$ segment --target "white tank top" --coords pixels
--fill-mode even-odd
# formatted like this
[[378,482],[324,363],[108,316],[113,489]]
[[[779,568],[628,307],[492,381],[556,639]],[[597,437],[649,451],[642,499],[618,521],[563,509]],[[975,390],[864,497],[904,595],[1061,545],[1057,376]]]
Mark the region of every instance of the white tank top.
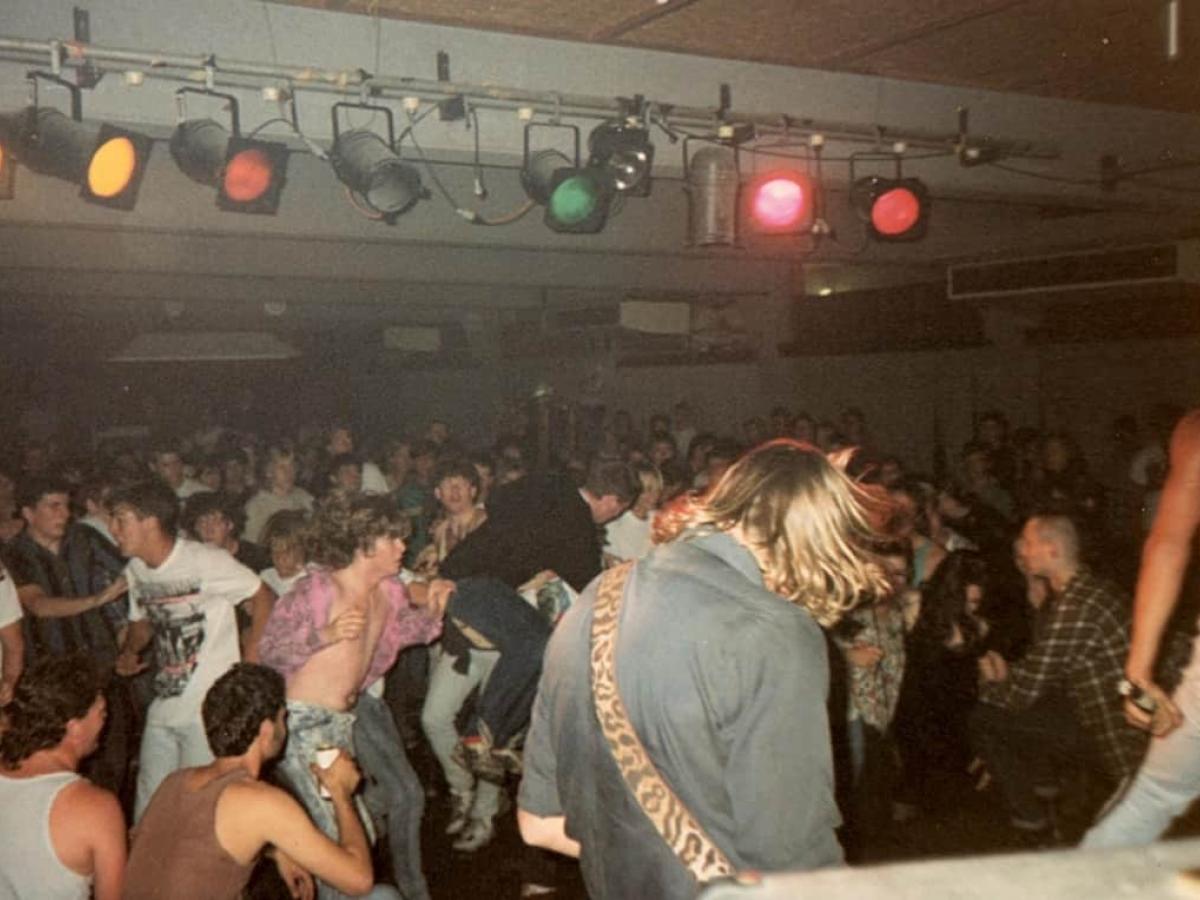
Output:
[[0,776],[0,898],[26,900],[86,900],[90,897],[92,878],[70,870],[59,860],[52,843],[50,828],[50,815],[54,799],[62,789],[81,778],[74,772],[60,772],[19,779]]

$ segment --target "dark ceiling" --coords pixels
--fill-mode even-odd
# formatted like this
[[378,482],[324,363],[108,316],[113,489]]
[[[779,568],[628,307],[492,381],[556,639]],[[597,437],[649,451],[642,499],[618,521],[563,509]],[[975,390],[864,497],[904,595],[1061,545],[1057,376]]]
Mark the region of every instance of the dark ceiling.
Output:
[[603,3],[581,3],[576,0],[457,0],[452,5],[440,0],[272,0],[280,3],[463,27],[853,73],[1200,114],[1200,79],[1197,75],[1200,52],[1200,5],[1178,0],[1180,56],[1167,60],[1167,0],[740,0],[668,0],[609,0]]

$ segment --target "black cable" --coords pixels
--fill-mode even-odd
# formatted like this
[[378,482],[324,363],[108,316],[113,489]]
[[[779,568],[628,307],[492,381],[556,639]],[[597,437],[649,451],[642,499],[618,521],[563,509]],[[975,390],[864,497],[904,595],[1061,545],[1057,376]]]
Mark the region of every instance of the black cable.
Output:
[[1106,182],[1101,179],[1086,179],[1058,176],[1035,172],[993,161],[984,163],[993,168],[1010,173],[1046,181],[1066,184],[1096,186],[1103,186]]
[[262,131],[263,129],[272,124],[281,122],[287,124],[290,130],[299,135],[298,131],[294,126],[292,122],[287,118],[282,116],[278,116],[269,119],[261,123],[246,135],[247,138],[252,138]]

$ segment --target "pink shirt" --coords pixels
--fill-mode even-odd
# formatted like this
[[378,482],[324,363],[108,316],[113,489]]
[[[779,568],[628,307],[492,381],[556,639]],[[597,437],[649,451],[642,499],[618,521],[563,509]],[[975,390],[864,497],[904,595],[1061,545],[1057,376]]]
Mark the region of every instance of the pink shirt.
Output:
[[[327,623],[336,591],[328,569],[314,568],[310,574],[297,582],[287,594],[276,601],[258,648],[261,662],[277,670],[288,680],[323,646],[318,633]],[[427,644],[441,635],[442,619],[433,620],[413,606],[405,586],[391,577],[382,582],[388,601],[386,618],[368,670],[359,689],[364,690],[390,669],[402,648],[420,643]]]

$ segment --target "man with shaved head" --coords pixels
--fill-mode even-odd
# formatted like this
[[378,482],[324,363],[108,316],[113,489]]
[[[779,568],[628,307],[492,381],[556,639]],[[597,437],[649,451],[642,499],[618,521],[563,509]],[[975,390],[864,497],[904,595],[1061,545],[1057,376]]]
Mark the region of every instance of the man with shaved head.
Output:
[[1016,544],[1017,562],[1029,582],[1031,596],[1044,593],[1046,598],[1039,608],[1032,642],[1024,657],[1010,665],[994,651],[980,659],[980,702],[971,721],[975,742],[1004,793],[1012,826],[1037,838],[1050,827],[1041,799],[1059,789],[1049,762],[1054,751],[1066,752],[1081,765],[1091,765],[1102,780],[1115,787],[1136,770],[1146,742],[1124,724],[1121,698],[1116,691],[1129,647],[1130,601],[1115,585],[1097,576],[1080,562],[1080,535],[1071,520],[1061,515],[1037,515],[1027,521]]

